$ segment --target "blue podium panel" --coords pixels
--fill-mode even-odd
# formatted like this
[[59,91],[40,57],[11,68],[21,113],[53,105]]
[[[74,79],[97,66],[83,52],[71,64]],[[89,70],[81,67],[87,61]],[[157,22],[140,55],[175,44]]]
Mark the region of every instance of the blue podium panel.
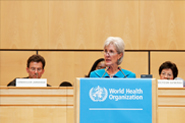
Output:
[[103,78],[81,78],[80,81],[80,119],[80,123],[152,123],[152,79],[118,79],[120,78],[113,79],[107,78],[109,79]]

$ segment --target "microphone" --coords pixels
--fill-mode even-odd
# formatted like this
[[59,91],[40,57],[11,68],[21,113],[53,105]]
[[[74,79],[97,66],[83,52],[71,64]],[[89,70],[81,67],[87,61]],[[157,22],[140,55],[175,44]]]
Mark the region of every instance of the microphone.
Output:
[[121,71],[125,78],[127,78],[127,77],[122,70],[121,67],[119,67],[117,68]]
[[105,73],[111,68],[108,66],[105,71],[101,78],[104,78],[102,77],[106,74]]

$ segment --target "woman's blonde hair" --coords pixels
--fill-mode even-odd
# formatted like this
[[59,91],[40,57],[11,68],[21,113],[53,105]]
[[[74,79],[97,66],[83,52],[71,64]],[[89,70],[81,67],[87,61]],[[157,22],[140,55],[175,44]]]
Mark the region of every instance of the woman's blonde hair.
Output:
[[108,37],[105,42],[104,44],[104,48],[109,45],[112,44],[114,45],[118,54],[122,53],[123,54],[121,58],[119,60],[118,58],[117,64],[120,65],[123,59],[125,49],[125,45],[123,40],[119,37]]

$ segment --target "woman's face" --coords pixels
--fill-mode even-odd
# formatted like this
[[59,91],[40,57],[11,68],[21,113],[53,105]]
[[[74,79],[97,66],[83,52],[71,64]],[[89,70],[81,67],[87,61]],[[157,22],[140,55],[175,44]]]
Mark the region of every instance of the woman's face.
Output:
[[169,67],[168,69],[164,69],[162,70],[160,75],[160,79],[168,79],[173,80],[173,73],[171,69]]
[[104,54],[105,62],[106,66],[117,65],[118,58],[119,59],[120,59],[122,55],[122,53],[118,54],[114,45],[112,44],[109,45],[104,48]]
[[98,63],[96,67],[96,71],[98,69],[102,69],[106,67],[105,62],[106,61],[102,61]]

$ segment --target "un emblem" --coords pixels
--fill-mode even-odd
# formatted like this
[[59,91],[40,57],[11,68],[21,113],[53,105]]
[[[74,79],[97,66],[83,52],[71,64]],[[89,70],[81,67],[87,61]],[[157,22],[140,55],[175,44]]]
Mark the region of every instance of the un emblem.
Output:
[[108,93],[106,89],[106,88],[103,87],[102,89],[99,85],[98,87],[94,88],[94,87],[90,89],[89,94],[90,97],[92,101],[97,102],[99,101],[100,102],[104,101],[107,97]]

